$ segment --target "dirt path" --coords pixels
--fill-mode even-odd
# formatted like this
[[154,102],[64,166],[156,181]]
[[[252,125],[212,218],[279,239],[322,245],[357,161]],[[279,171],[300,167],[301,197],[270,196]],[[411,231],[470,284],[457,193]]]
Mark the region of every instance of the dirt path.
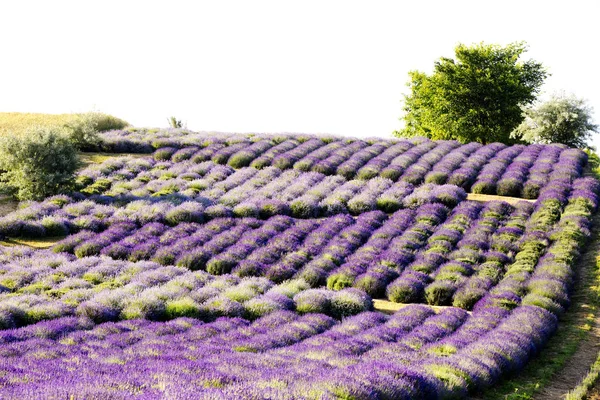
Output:
[[520,198],[503,196],[493,195],[479,194],[471,193],[467,193],[467,200],[486,202],[497,200],[498,201],[504,201],[508,203],[513,205],[519,202],[524,201],[531,202],[535,202],[535,200]]
[[[373,299],[373,306],[375,310],[384,313],[388,314],[392,314],[401,309],[408,306],[416,304],[424,304],[422,303],[396,303],[389,301],[385,299]],[[429,305],[436,313],[449,308],[456,308],[451,306],[433,306]],[[472,312],[467,311],[469,315]]]
[[[551,383],[535,395],[534,399],[544,400],[555,399],[564,399],[567,392],[576,387],[586,375],[590,367],[595,361],[600,349],[600,314],[596,313],[591,330],[572,357],[568,361],[563,369],[552,377]],[[584,285],[596,284],[594,277],[596,258],[600,250],[600,212],[594,218],[594,237],[587,247],[585,252],[578,262],[579,267],[576,287],[571,297],[572,301],[571,309],[566,312],[573,312],[577,315],[574,323],[584,324],[591,311],[590,302],[595,294]]]

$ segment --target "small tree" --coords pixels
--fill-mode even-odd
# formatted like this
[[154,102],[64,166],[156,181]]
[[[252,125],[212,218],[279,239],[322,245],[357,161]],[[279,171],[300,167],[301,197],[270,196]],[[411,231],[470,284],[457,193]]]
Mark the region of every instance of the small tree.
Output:
[[182,128],[183,126],[183,125],[182,121],[177,119],[175,116],[172,116],[168,118],[168,119],[170,127],[175,128]]
[[0,138],[0,190],[10,193],[20,200],[39,200],[51,195],[68,191],[72,186],[74,179],[74,175],[79,165],[76,149],[64,132],[55,128],[36,127],[29,130],[26,135],[18,136],[7,136]]
[[547,74],[541,64],[531,60],[523,62],[518,59],[526,50],[525,43],[512,43],[505,47],[480,43],[471,47],[461,44],[455,48],[456,60],[444,57],[435,63],[433,74],[429,75],[418,71],[410,71],[410,94],[404,97],[405,129],[394,133],[399,136],[424,136],[435,139],[455,139],[465,142],[475,141],[486,143],[497,141],[507,143],[515,141],[509,135],[523,120],[521,106],[532,103]]
[[593,133],[597,133],[598,126],[592,123],[592,108],[587,105],[585,100],[577,98],[573,95],[555,94],[549,100],[534,107],[528,107],[524,108],[525,119],[515,130],[512,135],[529,143],[560,143],[579,148],[591,148],[589,141]]
[[78,114],[69,122],[64,126],[66,134],[77,149],[82,150],[96,150],[101,139],[97,133],[114,129],[122,129],[129,124],[125,121],[109,115],[98,112],[87,112],[89,113]]

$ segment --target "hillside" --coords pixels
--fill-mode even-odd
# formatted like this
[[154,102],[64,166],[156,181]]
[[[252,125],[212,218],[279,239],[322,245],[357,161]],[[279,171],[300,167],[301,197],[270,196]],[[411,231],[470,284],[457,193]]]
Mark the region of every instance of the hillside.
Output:
[[577,260],[592,232],[591,222],[597,207],[600,182],[585,173],[586,153],[558,145],[512,146],[423,139],[364,139],[292,134],[236,134],[128,128],[105,133],[97,151],[139,154],[92,163],[78,173],[75,192],[28,203],[0,219],[0,232],[11,244],[43,239],[49,248],[0,247],[0,338],[3,362],[10,365],[2,392],[9,398],[23,395],[121,397],[141,395],[145,398],[402,398],[463,397],[476,394],[523,369],[554,335],[575,324],[567,318],[577,275]]

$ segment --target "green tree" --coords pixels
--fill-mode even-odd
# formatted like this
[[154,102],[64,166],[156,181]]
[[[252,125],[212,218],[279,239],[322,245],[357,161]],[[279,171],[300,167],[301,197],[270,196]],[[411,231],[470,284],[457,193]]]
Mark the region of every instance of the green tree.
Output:
[[182,128],[183,126],[183,125],[182,121],[177,119],[175,116],[172,116],[168,118],[168,119],[170,127],[175,128]]
[[480,44],[469,47],[460,43],[455,49],[456,60],[443,57],[434,63],[434,72],[430,75],[417,71],[410,71],[409,94],[404,96],[404,130],[393,132],[398,136],[424,136],[434,139],[455,139],[465,142],[475,141],[485,143],[497,141],[507,143],[516,142],[509,134],[524,120],[521,107],[533,103],[547,74],[543,66],[539,63],[531,60],[523,62],[518,59],[527,50],[524,41],[505,46]]
[[66,134],[77,149],[85,151],[92,151],[98,149],[98,145],[101,141],[100,132],[116,129],[122,129],[129,124],[125,121],[109,115],[97,112],[87,112],[89,113],[78,114],[68,123],[64,126]]
[[519,138],[528,143],[560,143],[579,148],[591,148],[589,141],[593,133],[597,133],[598,126],[592,123],[592,109],[584,100],[571,95],[555,94],[547,101],[540,104],[536,107],[531,106],[524,108],[525,120],[513,131],[513,137]]
[[75,173],[79,165],[76,149],[64,131],[54,128],[38,127],[29,129],[26,135],[18,136],[5,136],[0,139],[0,190],[12,194],[20,200],[39,200],[51,195],[68,191],[72,186]]

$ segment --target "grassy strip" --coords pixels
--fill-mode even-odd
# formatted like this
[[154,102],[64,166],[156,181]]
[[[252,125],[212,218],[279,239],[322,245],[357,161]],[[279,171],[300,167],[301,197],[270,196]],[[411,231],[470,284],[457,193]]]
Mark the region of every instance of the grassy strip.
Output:
[[[590,389],[596,384],[597,384],[600,377],[600,353],[599,352],[596,360],[590,369],[588,373],[576,387],[567,394],[566,400],[575,400],[584,399],[587,395]],[[595,293],[596,299],[600,298],[600,256],[598,256],[596,260],[595,277],[595,285],[591,288]]]
[[37,249],[45,249],[51,247],[59,241],[65,238],[65,236],[55,236],[53,237],[48,237],[32,239],[28,238],[6,238],[0,242],[0,246],[5,246],[9,247],[14,246],[21,245]]
[[13,135],[21,135],[27,132],[28,129],[33,126],[56,127],[63,127],[68,124],[76,122],[83,117],[88,116],[93,116],[97,124],[99,130],[111,129],[115,126],[123,126],[128,124],[124,121],[107,114],[94,112],[88,113],[64,114],[25,113],[11,112],[0,112],[0,136],[8,134]]
[[21,135],[25,133],[28,127],[32,126],[61,127],[71,122],[75,119],[76,114],[53,114],[31,113],[24,113],[10,112],[8,113],[0,113],[0,135],[11,134]]
[[112,158],[123,157],[141,157],[148,156],[148,154],[121,153],[94,152],[80,152],[79,157],[83,166],[86,167],[92,164],[99,164]]

